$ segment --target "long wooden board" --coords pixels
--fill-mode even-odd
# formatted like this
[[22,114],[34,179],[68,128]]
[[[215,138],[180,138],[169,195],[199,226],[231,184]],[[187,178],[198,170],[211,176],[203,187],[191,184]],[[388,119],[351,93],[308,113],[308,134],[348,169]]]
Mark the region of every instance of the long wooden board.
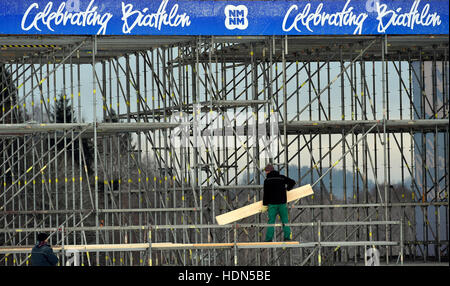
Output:
[[[221,215],[216,216],[217,223],[220,225],[225,225],[256,214],[262,211],[262,200],[254,203],[240,208],[226,213]],[[287,203],[291,202],[313,194],[313,190],[309,184],[292,190],[287,192]]]
[[[284,242],[247,242],[227,243],[209,243],[187,244],[166,242],[158,243],[152,243],[151,246],[154,249],[197,249],[220,248],[230,248],[235,246],[243,248],[255,248],[262,247],[260,248],[281,247],[294,247],[300,244],[298,241],[288,241]],[[141,251],[146,250],[150,247],[150,243],[132,243],[128,244],[103,244],[81,245],[64,245],[64,251],[72,251],[76,250],[82,252],[107,251]],[[32,246],[17,246],[15,247],[0,247],[0,254],[23,253],[30,253],[32,249]],[[52,247],[53,251],[56,253],[62,252],[63,246],[57,245]]]

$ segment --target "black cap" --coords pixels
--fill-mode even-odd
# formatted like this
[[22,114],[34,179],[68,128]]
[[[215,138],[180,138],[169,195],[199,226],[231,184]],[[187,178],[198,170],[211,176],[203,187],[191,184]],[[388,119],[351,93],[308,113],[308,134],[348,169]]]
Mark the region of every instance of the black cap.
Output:
[[44,233],[39,233],[37,236],[37,240],[40,241],[44,241],[49,237],[48,234]]

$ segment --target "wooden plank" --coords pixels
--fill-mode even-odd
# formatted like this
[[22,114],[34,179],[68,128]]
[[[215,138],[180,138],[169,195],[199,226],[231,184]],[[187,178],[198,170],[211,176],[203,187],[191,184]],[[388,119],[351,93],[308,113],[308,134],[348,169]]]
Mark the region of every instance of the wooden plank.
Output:
[[[146,250],[150,247],[149,243],[132,243],[128,244],[101,244],[79,245],[64,245],[64,251],[70,251],[77,250],[83,252],[106,251],[139,251]],[[178,249],[213,248],[225,248],[234,247],[235,243],[208,243],[188,244],[165,242],[160,243],[151,243],[153,249]],[[280,246],[278,247],[299,245],[299,241],[289,241],[285,242],[239,242],[235,244],[239,247],[261,247]],[[13,247],[0,247],[0,254],[21,253],[30,253],[32,248],[31,246],[26,246],[22,247],[17,246]],[[63,246],[57,245],[52,247],[55,253],[61,252]]]
[[[259,201],[240,208],[226,213],[221,215],[216,216],[217,223],[220,225],[225,225],[256,214],[262,211],[262,201]],[[313,194],[313,191],[310,184],[297,188],[287,192],[287,202],[289,203]]]
[[313,194],[314,193],[312,188],[310,184],[308,184],[301,187],[293,189],[292,190],[287,192],[287,202],[289,203],[295,201]]
[[[297,245],[300,243],[297,241],[290,241],[282,242],[284,241],[280,242],[237,242],[236,245],[239,246],[258,246],[277,245]],[[203,243],[199,244],[193,244],[194,247],[232,247],[236,244],[232,243]]]
[[261,212],[262,208],[262,201],[259,201],[243,207],[242,207],[224,214],[216,216],[216,220],[219,225],[225,225],[244,218],[258,213]]
[[258,247],[275,246],[280,246],[293,245],[297,245],[301,244],[297,241],[281,241],[279,242],[248,242],[236,243],[238,247],[239,246],[251,246]]
[[[119,251],[124,250],[122,251],[139,250],[148,249],[150,245],[149,243],[131,243],[129,244],[103,244],[81,245],[69,245],[63,246],[65,250],[96,251],[109,250]],[[182,248],[191,247],[193,244],[186,244],[166,242],[160,243],[151,243],[151,247],[155,249],[178,248]],[[55,250],[60,250],[62,247],[56,247]]]

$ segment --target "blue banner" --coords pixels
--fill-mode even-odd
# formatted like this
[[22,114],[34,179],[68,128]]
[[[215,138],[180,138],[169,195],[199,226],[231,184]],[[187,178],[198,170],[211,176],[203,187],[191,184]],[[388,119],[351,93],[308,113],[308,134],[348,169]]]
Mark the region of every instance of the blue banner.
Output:
[[57,0],[0,0],[0,34],[35,34],[100,35],[368,35],[391,34],[449,34],[449,0],[335,0],[283,1],[221,1],[177,0]]

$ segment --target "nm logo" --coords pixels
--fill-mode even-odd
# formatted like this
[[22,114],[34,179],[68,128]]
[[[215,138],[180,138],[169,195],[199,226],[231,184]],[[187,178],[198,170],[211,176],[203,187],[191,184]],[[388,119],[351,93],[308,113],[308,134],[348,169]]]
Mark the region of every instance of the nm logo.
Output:
[[228,30],[238,29],[243,30],[247,28],[248,26],[248,18],[247,20],[248,11],[247,7],[243,5],[233,6],[235,5],[227,5],[224,10],[226,18],[225,19],[225,25]]

